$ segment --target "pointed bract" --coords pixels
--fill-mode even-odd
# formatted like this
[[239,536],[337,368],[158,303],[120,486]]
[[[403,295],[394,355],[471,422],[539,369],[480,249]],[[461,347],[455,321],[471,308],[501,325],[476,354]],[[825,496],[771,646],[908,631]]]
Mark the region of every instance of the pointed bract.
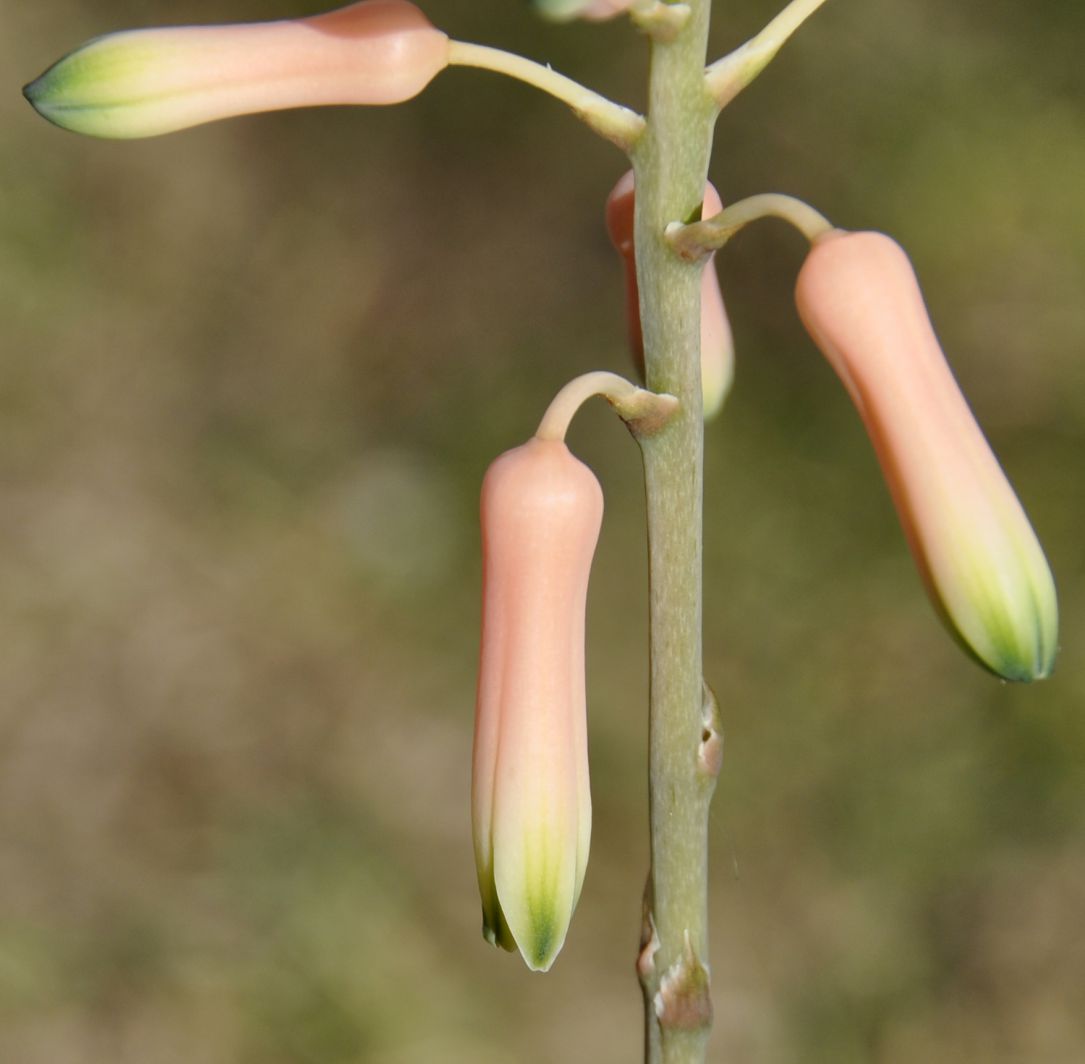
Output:
[[603,511],[602,492],[594,475],[559,441],[535,439],[498,457],[484,477],[481,507],[484,571],[482,630],[472,782],[472,819],[485,937],[506,949],[518,948],[530,969],[547,971],[563,944],[586,871],[591,822],[587,751],[584,636],[587,584]]
[[914,555],[937,610],[966,649],[983,665],[1005,679],[1027,681],[1046,677],[1052,671],[1057,647],[1057,600],[1050,569],[1030,523],[959,390],[931,326],[915,274],[903,249],[880,233],[834,231],[816,241],[797,279],[796,302],[806,327],[845,384],[867,427]]
[[388,104],[403,102],[420,92],[447,63],[448,38],[432,26],[418,8],[404,0],[364,0],[344,8],[308,18],[262,23],[132,30],[96,38],[63,58],[23,90],[28,100],[50,122],[78,133],[105,138],[150,137],[236,115],[317,105]]

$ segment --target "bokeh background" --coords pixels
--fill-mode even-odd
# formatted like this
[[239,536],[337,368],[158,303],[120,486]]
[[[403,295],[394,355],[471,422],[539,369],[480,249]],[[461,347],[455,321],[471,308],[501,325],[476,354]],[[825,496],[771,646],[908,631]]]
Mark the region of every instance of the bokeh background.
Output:
[[[484,73],[452,70],[404,107],[264,115],[134,144],[85,141],[35,119],[18,88],[86,37],[129,26],[282,17],[321,9],[313,0],[0,0],[0,969],[0,1060],[14,1064],[538,1064],[637,1060],[641,1003],[632,970],[646,862],[644,529],[638,454],[603,406],[579,417],[570,442],[603,480],[608,510],[590,592],[589,694],[595,822],[591,867],[568,946],[546,978],[481,940],[466,806],[478,616],[477,490],[488,461],[529,434],[549,397],[570,376],[591,368],[625,369],[622,272],[601,228],[602,204],[624,161],[548,99]],[[1072,0],[834,0],[720,121],[712,173],[726,200],[773,189],[805,197],[844,226],[885,228],[910,249],[954,368],[1036,523],[1060,582],[1064,636],[1058,675],[1038,687],[1004,686],[976,669],[944,635],[922,593],[857,416],[797,322],[790,296],[803,241],[776,222],[746,231],[718,259],[738,344],[737,388],[707,438],[706,670],[721,699],[728,746],[711,827],[715,1062],[1080,1064],[1085,1058],[1085,671],[1082,666],[1085,397],[1085,8]],[[547,27],[514,0],[429,0],[430,17],[453,35],[518,49],[638,106],[643,98],[645,46],[625,25]],[[774,12],[771,1],[720,0],[713,33],[717,53],[746,39]]]

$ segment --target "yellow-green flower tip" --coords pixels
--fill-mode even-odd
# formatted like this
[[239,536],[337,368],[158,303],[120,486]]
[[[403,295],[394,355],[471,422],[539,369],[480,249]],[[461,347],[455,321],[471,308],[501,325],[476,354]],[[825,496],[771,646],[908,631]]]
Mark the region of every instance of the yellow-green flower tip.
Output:
[[601,524],[603,502],[598,480],[560,441],[535,439],[498,457],[484,477],[481,509],[484,593],[472,780],[473,833],[485,938],[496,946],[519,951],[530,970],[548,971],[563,945],[584,879],[590,842],[591,808],[587,753],[585,673],[585,606],[590,567]]
[[1054,580],[1036,534],[954,380],[930,323],[915,274],[902,248],[883,234],[832,232],[817,240],[797,279],[796,301],[804,323],[850,393],[866,425],[918,567],[937,610],[959,642],[980,664],[1007,680],[1027,682],[1049,676],[1057,653],[1058,613]]
[[58,126],[86,135],[109,138],[134,138],[154,136],[236,115],[308,106],[399,103],[414,96],[447,64],[448,40],[414,5],[403,0],[364,0],[344,8],[306,19],[238,25],[183,27],[126,31],[94,39],[63,58],[23,90],[25,96],[41,115]]

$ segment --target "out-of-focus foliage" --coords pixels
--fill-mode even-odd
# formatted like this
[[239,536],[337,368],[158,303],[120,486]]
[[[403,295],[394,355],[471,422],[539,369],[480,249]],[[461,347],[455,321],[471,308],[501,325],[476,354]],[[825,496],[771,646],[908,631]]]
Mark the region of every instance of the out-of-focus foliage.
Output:
[[[602,227],[602,201],[626,162],[549,101],[485,73],[451,70],[403,108],[274,114],[127,145],[85,141],[45,126],[19,98],[17,87],[85,38],[126,26],[300,15],[320,6],[283,0],[0,0],[4,158],[0,190],[0,1059],[25,1064],[430,1064],[636,1060],[640,1003],[632,972],[646,859],[644,546],[636,448],[601,404],[579,418],[570,443],[603,480],[608,508],[590,596],[589,684],[595,824],[588,878],[565,952],[545,979],[481,941],[466,801],[478,615],[477,490],[490,458],[525,438],[554,390],[577,371],[625,367],[622,277]],[[739,349],[736,390],[708,434],[707,671],[721,702],[728,743],[713,822],[714,1061],[1065,1064],[1085,1057],[1085,770],[1082,446],[1085,442],[1085,219],[1080,200],[1085,161],[1085,8],[1065,2],[838,0],[822,11],[721,120],[712,175],[725,200],[772,189],[804,196],[843,226],[885,228],[910,250],[953,366],[1043,539],[1060,585],[1064,638],[1056,677],[1037,687],[1000,686],[946,640],[920,589],[857,417],[795,318],[790,292],[803,252],[796,235],[767,223],[740,236],[718,258]],[[514,47],[639,105],[645,47],[623,24],[555,27],[509,0],[432,0],[427,13],[454,36]],[[720,0],[713,36],[719,51],[746,38],[773,13],[761,0]]]

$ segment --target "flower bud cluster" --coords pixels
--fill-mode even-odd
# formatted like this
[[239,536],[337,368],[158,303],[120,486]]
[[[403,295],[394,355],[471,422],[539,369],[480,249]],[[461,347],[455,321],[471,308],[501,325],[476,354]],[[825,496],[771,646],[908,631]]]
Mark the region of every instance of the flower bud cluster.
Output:
[[[600,483],[544,422],[535,438],[497,458],[486,474],[482,488],[483,607],[472,782],[472,821],[485,935],[492,943],[520,952],[530,969],[547,971],[562,947],[584,881],[592,823],[587,751],[584,635],[588,578],[604,512]],[[842,233],[814,214],[813,247],[797,279],[796,300],[802,320],[851,395],[869,433],[919,569],[940,614],[965,648],[986,667],[1007,679],[1030,680],[1050,674],[1057,648],[1057,605],[1051,573],[1029,521],[971,414],[940,349],[908,258],[893,241],[878,233]],[[408,0],[365,0],[323,15],[268,23],[128,31],[95,39],[63,58],[24,90],[31,103],[51,122],[78,132],[105,137],[147,137],[240,114],[324,104],[394,104],[412,98],[455,58],[449,40]],[[733,339],[711,256],[703,263],[699,352],[705,416],[717,413],[732,383]],[[631,170],[615,186],[605,206],[608,232],[625,265],[629,338],[635,362],[644,374],[644,350],[634,237],[634,178]],[[663,428],[679,400],[645,392],[624,381],[610,398],[642,440]],[[663,984],[660,1005],[702,1021],[707,999],[700,966],[693,954],[677,974],[697,979]],[[536,0],[554,18],[606,19],[631,10],[644,24],[648,8],[631,0]],[[598,113],[599,98],[534,63],[534,74],[581,113]],[[697,764],[706,779],[719,770],[720,742],[714,715],[708,714]],[[715,70],[717,102],[753,75],[741,64]],[[457,43],[460,61],[481,64],[493,50]],[[799,217],[778,194],[733,204],[728,216],[759,200]],[[721,213],[720,197],[709,183],[702,212]],[[780,31],[770,35],[755,62],[779,47]],[[507,56],[494,69],[523,71],[524,63]],[[612,373],[587,374],[592,395]],[[698,254],[715,248],[690,226]],[[555,418],[567,425],[564,399]]]

